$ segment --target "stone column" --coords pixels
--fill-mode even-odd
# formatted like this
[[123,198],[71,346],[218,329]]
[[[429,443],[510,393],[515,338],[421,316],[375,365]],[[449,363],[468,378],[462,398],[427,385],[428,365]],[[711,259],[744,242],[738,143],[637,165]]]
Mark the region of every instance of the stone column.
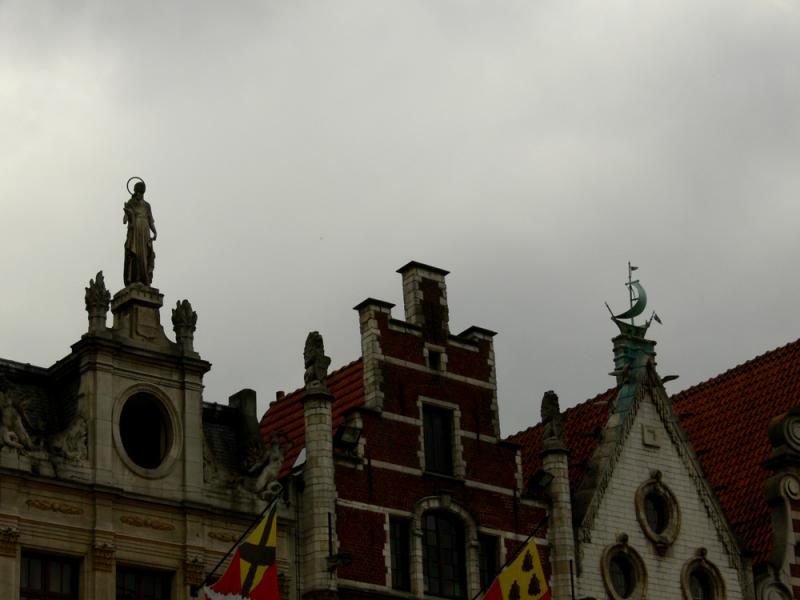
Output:
[[306,375],[305,395],[302,399],[304,415],[306,460],[303,473],[304,480],[302,538],[303,546],[303,600],[327,600],[337,597],[337,584],[334,557],[337,553],[335,510],[336,493],[334,475],[332,421],[332,406],[333,398],[328,391],[326,381],[329,358],[325,356],[321,337],[316,331],[308,336],[305,353]]
[[551,544],[550,560],[552,569],[551,580],[553,600],[571,600],[573,584],[570,563],[574,563],[575,553],[568,471],[568,451],[564,446],[550,448],[546,442],[541,454],[544,470],[552,475],[553,479],[549,487],[551,506],[548,530],[548,537]]
[[568,458],[569,452],[563,441],[563,425],[556,394],[549,390],[542,399],[542,416],[544,427],[543,449],[540,453],[544,471],[553,476],[547,491],[551,503],[548,527],[548,536],[551,546],[550,558],[551,568],[551,592],[553,600],[572,600],[575,548],[568,468]]
[[336,587],[335,573],[328,571],[328,558],[336,553],[335,534],[335,491],[332,449],[332,396],[328,393],[318,393],[307,394],[303,399],[305,430],[306,463],[304,469],[304,519],[303,534],[304,598],[329,597],[328,592],[335,595]]
[[20,567],[20,560],[19,532],[15,527],[7,526],[0,526],[0,598],[19,598],[20,592],[20,583],[19,579]]

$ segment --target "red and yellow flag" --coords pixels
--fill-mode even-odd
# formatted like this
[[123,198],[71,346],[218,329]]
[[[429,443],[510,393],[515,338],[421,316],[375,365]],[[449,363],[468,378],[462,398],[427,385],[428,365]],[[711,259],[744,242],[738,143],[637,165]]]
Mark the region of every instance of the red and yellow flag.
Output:
[[217,582],[204,588],[205,600],[279,600],[276,558],[277,524],[277,501],[254,530],[237,549],[227,570]]
[[484,600],[550,600],[551,596],[544,574],[534,538],[532,536],[526,545],[509,564],[504,567],[497,576],[487,591]]

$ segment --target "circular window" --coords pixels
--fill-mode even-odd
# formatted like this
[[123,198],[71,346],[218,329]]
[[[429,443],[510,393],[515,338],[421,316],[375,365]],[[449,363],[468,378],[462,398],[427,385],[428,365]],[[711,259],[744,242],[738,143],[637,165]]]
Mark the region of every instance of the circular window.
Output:
[[172,433],[168,416],[160,401],[147,393],[137,393],[130,397],[124,404],[121,412],[119,425],[121,442],[129,458],[137,465],[145,469],[156,469],[161,465],[172,444]]
[[700,548],[697,552],[697,557],[686,563],[683,568],[681,578],[681,586],[685,600],[724,600],[724,586],[722,578],[716,567],[708,560],[705,548]]
[[641,527],[646,536],[655,546],[658,553],[664,553],[669,546],[673,544],[677,537],[680,526],[680,514],[677,501],[673,494],[662,482],[660,471],[653,471],[651,479],[642,484],[638,489],[635,496],[636,514]]
[[619,543],[605,548],[602,559],[601,570],[605,587],[612,600],[636,600],[644,597],[647,584],[647,577],[643,561],[636,551],[629,547],[627,535],[623,534],[619,536]]
[[151,387],[141,385],[116,400],[113,413],[113,436],[118,455],[128,468],[142,477],[151,478],[159,478],[165,476],[171,469],[180,451],[181,429],[179,419],[167,398],[160,391]]

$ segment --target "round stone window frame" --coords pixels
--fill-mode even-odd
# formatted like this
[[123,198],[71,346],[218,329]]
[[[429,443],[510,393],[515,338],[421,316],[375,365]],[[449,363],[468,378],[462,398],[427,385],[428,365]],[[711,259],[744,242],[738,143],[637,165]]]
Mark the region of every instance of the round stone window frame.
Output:
[[[635,510],[637,519],[644,534],[654,545],[657,551],[662,555],[676,540],[681,528],[681,515],[677,499],[671,491],[662,481],[661,471],[653,471],[650,479],[641,484],[635,493]],[[646,516],[645,501],[650,494],[658,495],[667,511],[666,517],[667,523],[665,528],[660,532],[656,532],[651,528]]]
[[[621,534],[618,538],[618,543],[606,547],[601,558],[601,572],[604,586],[611,600],[640,600],[645,598],[647,587],[647,572],[643,561],[639,554],[628,545],[628,534]],[[612,581],[610,565],[612,560],[618,557],[623,557],[631,566],[633,571],[631,575],[633,582],[633,589],[630,595],[624,597],[619,594],[614,586]]]
[[724,581],[717,567],[707,559],[707,552],[705,548],[698,548],[696,556],[685,563],[681,572],[681,587],[684,600],[693,600],[690,585],[690,576],[696,571],[702,572],[707,578],[711,586],[712,600],[725,600],[725,588]]
[[[145,384],[137,384],[126,389],[115,401],[112,412],[112,436],[117,453],[125,465],[133,472],[141,477],[148,479],[158,479],[167,476],[173,469],[182,449],[183,443],[183,435],[180,418],[168,396],[156,386]],[[165,453],[160,465],[152,469],[143,467],[135,463],[128,454],[124,446],[120,430],[120,423],[122,412],[127,401],[138,394],[145,394],[152,397],[160,406],[164,420],[163,425],[169,429],[170,446]]]

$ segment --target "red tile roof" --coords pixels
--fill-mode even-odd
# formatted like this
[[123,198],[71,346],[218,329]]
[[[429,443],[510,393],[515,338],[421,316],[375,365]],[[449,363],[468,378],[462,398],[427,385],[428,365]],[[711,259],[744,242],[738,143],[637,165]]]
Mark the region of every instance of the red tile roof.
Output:
[[761,464],[772,454],[767,432],[769,420],[800,404],[800,340],[791,343],[761,355],[718,376],[673,396],[673,406],[700,460],[707,479],[716,493],[735,532],[745,548],[755,553],[754,564],[766,560],[770,547],[771,520],[764,494],[764,484],[767,474]]
[[[800,404],[800,339],[787,345],[763,354],[724,373],[672,396],[673,407],[698,456],[707,479],[717,495],[728,520],[745,549],[753,553],[755,564],[765,561],[769,552],[771,526],[769,510],[764,497],[764,484],[767,474],[761,464],[770,456],[771,448],[767,433],[769,420]],[[572,489],[577,489],[583,476],[585,466],[598,444],[600,430],[604,427],[607,414],[606,403],[616,391],[611,389],[584,403],[565,411],[564,433],[566,446],[570,448],[570,477]],[[541,467],[542,426],[540,424],[508,438],[522,446],[524,475],[526,479]]]
[[[271,403],[260,424],[262,433],[267,441],[274,432],[282,431],[293,443],[285,452],[283,465],[278,478],[288,475],[304,444],[304,417],[301,399],[304,395],[304,388],[301,388]],[[329,374],[327,380],[329,391],[334,398],[333,407],[333,429],[334,432],[343,419],[343,413],[351,408],[363,405],[364,399],[363,370],[362,360],[358,359]]]
[[[563,413],[564,437],[565,445],[570,449],[569,464],[569,472],[572,489],[575,489],[582,479],[588,461],[599,443],[601,432],[605,424],[608,412],[607,403],[616,395],[616,388],[612,388],[583,403],[568,409]],[[542,466],[539,454],[542,448],[543,438],[543,428],[541,423],[509,437],[509,441],[522,445],[522,458],[525,481]]]

